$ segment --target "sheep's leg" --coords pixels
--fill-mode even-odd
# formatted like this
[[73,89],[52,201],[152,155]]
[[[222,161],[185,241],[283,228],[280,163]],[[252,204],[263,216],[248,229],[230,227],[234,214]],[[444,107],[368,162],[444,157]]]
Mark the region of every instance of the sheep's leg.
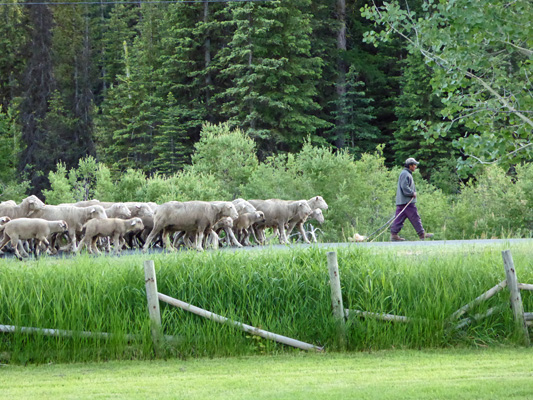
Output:
[[40,249],[42,242],[40,239],[35,239],[34,246],[34,250],[33,252],[36,259],[38,259],[40,254]]
[[215,250],[219,248],[219,237],[217,233],[215,231],[211,230],[210,230],[206,243],[205,248],[209,247],[208,246],[209,241]]
[[308,239],[306,235],[306,233],[304,227],[304,223],[300,221],[298,224],[298,228],[300,233],[301,234],[303,239],[305,243],[309,244],[311,243]]
[[195,246],[198,251],[203,251],[202,242],[203,242],[204,234],[204,233],[202,229],[201,231],[197,232],[195,239]]
[[178,241],[185,235],[185,231],[180,231],[174,236],[173,245],[174,248],[177,248]]
[[19,252],[18,248],[18,244],[19,240],[18,237],[14,236],[11,239],[11,244],[14,250],[16,257],[20,260],[24,259],[23,258]]
[[91,247],[92,249],[91,254],[94,253],[95,253],[98,255],[102,254],[98,248],[97,243],[98,236],[96,236],[91,239]]
[[284,223],[280,223],[279,222],[278,227],[280,238],[280,244],[287,244],[287,238],[285,234],[285,230]]
[[143,247],[143,252],[146,252],[155,236],[163,229],[163,226],[156,224],[154,224],[154,226],[152,230],[148,236]]
[[19,250],[24,258],[30,257],[29,256],[29,252],[28,254],[29,248],[26,252],[25,245],[27,246],[27,241],[18,240],[17,245]]
[[286,236],[289,238],[293,230],[297,223],[293,221],[288,224],[288,227],[286,232]]
[[0,251],[9,241],[10,243],[10,239],[9,236],[5,235],[4,235],[2,240],[0,244]]
[[162,235],[163,247],[169,251],[175,251],[175,249],[172,245],[170,239],[170,231],[166,229],[164,229]]
[[[113,237],[113,242],[115,256],[119,254],[121,249],[120,242],[120,235],[119,233],[115,233],[115,234]],[[109,240],[111,240],[110,238]]]
[[233,231],[229,226],[228,228],[224,228],[225,231],[227,235],[231,240],[230,241],[230,245],[232,241],[234,245],[238,247],[243,247],[241,243],[240,244],[235,235]]

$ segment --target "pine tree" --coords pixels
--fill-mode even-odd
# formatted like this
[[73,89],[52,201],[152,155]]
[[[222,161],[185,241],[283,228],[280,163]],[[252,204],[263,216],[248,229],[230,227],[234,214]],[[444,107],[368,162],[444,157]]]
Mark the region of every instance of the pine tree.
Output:
[[423,132],[419,127],[418,121],[424,121],[430,124],[441,120],[442,118],[439,112],[442,108],[442,104],[437,96],[433,94],[430,86],[431,72],[420,54],[410,54],[404,62],[403,75],[401,81],[402,93],[398,96],[395,110],[398,117],[397,128],[394,134],[393,147],[396,163],[401,165],[408,157],[424,160],[424,167],[423,172],[425,177],[429,177],[446,159],[454,158],[456,152],[452,145],[452,140],[459,135],[456,129],[455,134],[448,138],[440,138],[436,140],[434,138],[426,139]]
[[375,118],[373,114],[372,100],[367,97],[364,89],[366,85],[360,79],[353,65],[346,75],[346,89],[344,94],[337,100],[336,111],[334,111],[338,121],[343,121],[343,124],[335,127],[331,132],[330,138],[336,142],[341,143],[353,154],[360,156],[364,153],[369,153],[375,150],[380,133],[377,127],[373,126],[371,123]]
[[235,3],[228,5],[234,25],[233,37],[221,57],[222,70],[221,75],[230,83],[222,96],[226,102],[222,109],[233,125],[243,129],[256,140],[263,153],[270,153],[280,150],[296,150],[303,144],[304,138],[327,125],[325,121],[315,116],[319,106],[313,98],[317,95],[314,80],[320,78],[321,68],[320,59],[310,55],[310,38],[311,32],[309,9],[311,3],[307,0],[298,0],[289,2],[273,1],[262,3]]
[[[65,144],[60,145],[62,153],[61,158],[69,168],[73,167],[78,164],[78,160],[86,156],[95,154],[95,148],[93,140],[93,89],[94,85],[92,72],[91,55],[91,15],[87,5],[78,6],[70,5],[53,9],[54,23],[52,44],[54,71],[58,87],[58,91],[54,93],[56,103],[61,103],[61,114],[65,114],[67,122],[65,126],[56,126],[53,131],[61,131],[60,140]],[[56,118],[55,123],[57,125],[62,118]]]
[[42,189],[47,186],[47,173],[54,168],[57,161],[55,154],[56,148],[51,138],[51,134],[43,122],[49,109],[49,98],[56,88],[56,81],[53,72],[52,57],[52,14],[47,5],[31,5],[27,9],[30,33],[26,51],[31,56],[27,59],[21,84],[22,98],[20,106],[20,119],[22,127],[22,141],[26,146],[22,153],[19,163],[19,170],[27,175],[30,180],[33,194],[39,194]]
[[25,6],[14,3],[12,5],[0,7],[0,106],[3,106],[4,111],[8,109],[14,97],[18,95],[18,87],[24,66],[25,55],[23,51],[25,42],[27,41],[28,31],[23,28],[26,20],[23,8]]

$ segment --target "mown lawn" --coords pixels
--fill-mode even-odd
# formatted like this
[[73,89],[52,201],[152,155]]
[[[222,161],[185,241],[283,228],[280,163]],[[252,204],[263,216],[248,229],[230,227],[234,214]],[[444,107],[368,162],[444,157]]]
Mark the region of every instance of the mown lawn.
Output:
[[146,361],[130,361],[78,364],[61,364],[0,367],[0,386],[3,399],[11,399],[196,399],[395,399],[533,399],[533,348],[491,348],[487,349],[401,350],[343,354],[336,353],[324,354],[297,353],[273,356],[257,356],[241,358],[230,358]]

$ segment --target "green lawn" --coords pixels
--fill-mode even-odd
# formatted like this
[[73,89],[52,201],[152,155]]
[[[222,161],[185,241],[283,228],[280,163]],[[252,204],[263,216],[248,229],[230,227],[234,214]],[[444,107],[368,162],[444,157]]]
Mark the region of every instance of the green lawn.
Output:
[[489,349],[461,349],[416,351],[412,350],[394,350],[369,353],[333,354],[318,354],[296,353],[292,355],[259,356],[240,358],[143,361],[27,366],[0,366],[0,386],[3,399],[78,399],[82,398],[145,399],[378,399],[533,399],[533,348],[495,348]]

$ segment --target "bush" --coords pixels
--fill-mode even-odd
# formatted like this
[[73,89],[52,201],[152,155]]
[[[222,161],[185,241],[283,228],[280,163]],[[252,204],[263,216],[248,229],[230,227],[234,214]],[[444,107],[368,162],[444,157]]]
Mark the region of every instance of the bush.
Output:
[[255,151],[255,143],[249,136],[239,129],[231,130],[228,124],[223,124],[215,125],[207,123],[203,127],[200,140],[195,144],[195,152],[192,157],[192,169],[195,173],[206,174],[212,174],[222,185],[232,198],[241,197],[240,187],[246,184],[257,167],[259,163]]
[[513,235],[520,235],[527,228],[524,224],[524,216],[530,214],[522,187],[514,184],[512,180],[503,169],[494,165],[485,168],[478,177],[477,181],[462,186],[461,192],[453,206],[449,227],[450,235],[455,238],[476,238],[507,237]]

